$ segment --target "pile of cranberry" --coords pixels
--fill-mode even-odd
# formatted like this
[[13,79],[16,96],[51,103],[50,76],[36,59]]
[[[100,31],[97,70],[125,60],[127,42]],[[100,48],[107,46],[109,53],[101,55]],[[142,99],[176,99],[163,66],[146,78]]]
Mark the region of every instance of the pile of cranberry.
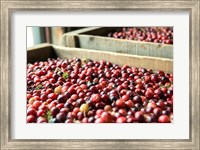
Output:
[[41,61],[30,64],[27,65],[27,123],[169,123],[173,122],[173,75],[159,71],[154,71],[150,69],[131,67],[127,65],[120,67],[119,65],[103,60],[99,62],[88,59],[82,60],[78,58],[68,59],[49,59],[46,61]]
[[112,37],[116,38],[132,40],[140,41],[151,42],[160,43],[169,44],[173,44],[173,27],[125,27],[113,33],[109,33],[108,36],[108,37]]

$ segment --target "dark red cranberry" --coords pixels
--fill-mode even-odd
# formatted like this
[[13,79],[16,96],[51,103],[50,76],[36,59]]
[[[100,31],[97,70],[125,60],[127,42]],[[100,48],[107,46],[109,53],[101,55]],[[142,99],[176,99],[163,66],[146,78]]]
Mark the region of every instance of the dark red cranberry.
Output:
[[61,111],[56,107],[52,107],[50,111],[52,116],[52,117],[56,117],[56,115]]
[[144,120],[145,120],[142,112],[141,111],[137,111],[135,114],[135,118],[137,122],[144,122]]
[[136,103],[142,103],[142,100],[140,96],[134,96],[133,98],[133,102]]
[[153,109],[153,111],[154,115],[158,117],[159,116],[162,114],[162,109],[161,109],[157,107]]
[[60,122],[65,122],[66,118],[66,115],[63,113],[59,113],[56,115],[56,119]]

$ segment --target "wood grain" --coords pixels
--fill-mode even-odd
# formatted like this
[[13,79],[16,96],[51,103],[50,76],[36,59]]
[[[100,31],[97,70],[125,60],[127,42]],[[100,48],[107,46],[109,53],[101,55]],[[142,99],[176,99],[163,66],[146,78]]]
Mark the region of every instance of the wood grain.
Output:
[[162,70],[167,73],[173,73],[173,60],[169,59],[144,56],[131,55],[127,54],[122,54],[104,51],[91,50],[78,48],[71,48],[53,45],[45,44],[41,44],[41,45],[31,48],[30,47],[27,51],[27,62],[29,63],[33,63],[37,61],[43,61],[48,59],[49,58],[57,58],[55,57],[73,59],[71,58],[77,57],[82,59],[87,58],[98,61],[103,60],[109,61],[118,65],[122,66],[126,64],[130,66],[140,67],[155,70]]
[[93,59],[94,60],[99,61],[103,59],[104,60],[109,61],[115,64],[119,64],[121,66],[127,64],[130,66],[140,67],[155,70],[162,70],[168,73],[172,73],[173,71],[173,60],[169,59],[159,58],[144,56],[132,55],[126,54],[122,54],[105,51],[90,50],[86,49],[74,48],[62,47],[53,45],[54,50],[57,56],[61,58],[72,58],[77,57],[82,59],[85,58]]
[[49,58],[56,58],[56,55],[51,45],[49,44],[42,44],[31,48],[28,48],[27,53],[27,63],[33,63],[37,61],[44,61],[48,59]]
[[[63,35],[64,40],[62,41],[65,41],[65,46],[68,47],[74,47],[81,48],[98,50],[103,51],[110,51],[119,53],[123,53],[136,55],[147,56],[157,57],[168,58],[173,59],[173,45],[169,44],[165,44],[148,42],[137,41],[121,39],[117,39],[108,37],[105,36],[110,32],[114,30],[113,29],[108,27],[87,27],[89,28],[82,29],[75,31],[70,32]],[[115,28],[116,30],[120,28]]]

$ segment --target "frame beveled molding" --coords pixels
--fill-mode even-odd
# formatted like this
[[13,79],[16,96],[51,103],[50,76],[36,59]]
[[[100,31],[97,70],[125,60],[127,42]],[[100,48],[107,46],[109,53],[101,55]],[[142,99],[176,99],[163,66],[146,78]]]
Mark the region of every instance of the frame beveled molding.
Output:
[[[199,72],[200,68],[200,0],[186,1],[182,0],[176,1],[171,0],[165,1],[125,1],[121,0],[117,1],[97,1],[93,0],[89,1],[55,1],[51,0],[47,1],[31,0],[32,1],[23,0],[25,1],[17,0],[6,0],[1,2],[1,28],[0,32],[1,36],[1,40],[0,47],[1,45],[0,60],[1,65],[0,68],[0,102],[1,122],[0,126],[1,132],[1,149],[73,149],[192,149],[196,150],[200,149],[200,101],[200,76]],[[11,54],[11,15],[17,11],[33,11],[36,10],[60,11],[69,10],[140,10],[144,11],[153,10],[163,11],[161,10],[182,11],[190,11],[190,60],[189,64],[190,66],[189,70],[190,74],[189,78],[190,92],[189,90],[190,104],[190,140],[149,140],[147,139],[141,140],[72,140],[15,140],[10,138],[10,126],[11,122],[9,109],[11,104],[10,101],[11,97],[10,88],[11,62],[10,58]]]

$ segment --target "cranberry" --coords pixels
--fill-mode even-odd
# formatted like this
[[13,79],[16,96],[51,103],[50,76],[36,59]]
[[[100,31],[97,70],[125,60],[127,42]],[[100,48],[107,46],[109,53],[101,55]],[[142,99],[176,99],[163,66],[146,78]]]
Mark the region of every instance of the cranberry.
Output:
[[58,95],[55,93],[50,93],[49,95],[48,93],[48,98],[54,100],[56,99]]
[[76,90],[72,87],[71,87],[66,91],[69,92],[71,95],[76,93]]
[[125,101],[129,100],[130,96],[129,98],[129,95],[124,95],[123,94],[122,99]]
[[153,111],[154,115],[158,117],[159,116],[162,114],[162,109],[161,109],[157,107],[153,109]]
[[154,92],[154,94],[156,94],[161,98],[163,98],[164,94],[162,90],[160,89],[156,89]]
[[158,122],[161,123],[170,123],[170,118],[166,115],[162,115],[158,118]]
[[35,122],[35,117],[32,115],[28,115],[27,118],[27,123],[31,123]]
[[82,104],[80,108],[80,111],[83,112],[87,113],[89,109],[89,105],[87,104]]
[[47,100],[47,95],[46,94],[42,94],[40,97],[41,100],[43,101]]
[[141,103],[142,101],[141,97],[139,96],[134,96],[133,98],[133,102],[136,103]]
[[134,105],[133,101],[129,100],[125,102],[125,104],[128,108],[132,108]]
[[113,108],[109,105],[106,105],[104,108],[105,111],[111,111],[112,109]]
[[126,110],[122,109],[118,109],[120,110],[118,111],[122,116],[126,116],[127,114]]
[[61,111],[56,107],[52,107],[50,110],[52,116],[55,117],[56,117],[56,115]]
[[144,118],[143,113],[144,112],[138,111],[135,113],[135,117],[136,121],[140,122],[144,122]]
[[120,99],[119,98],[116,102],[116,106],[120,108],[124,108],[125,107],[125,103],[124,100]]
[[77,118],[78,120],[82,120],[84,116],[83,112],[78,112],[77,114]]
[[101,97],[100,94],[93,94],[91,97],[91,101],[95,103],[97,103],[101,101]]
[[[45,110],[41,110],[43,109],[39,110],[38,109],[37,115],[38,117],[43,116],[46,114]],[[27,114],[28,114],[28,113],[27,112]]]
[[95,118],[91,116],[91,117],[88,118],[88,122],[90,123],[94,123],[95,119]]
[[88,123],[88,118],[83,118],[82,121],[82,123]]
[[66,96],[62,95],[58,95],[57,99],[58,101],[58,103],[65,103],[67,99]]
[[[47,59],[47,61],[42,61],[27,65],[27,106],[27,122],[42,123],[95,123],[115,123],[113,122],[121,123],[148,122],[146,123],[157,122],[173,122],[173,74],[168,74],[160,70],[158,71],[154,71],[150,69],[131,67],[127,65],[122,66],[106,61],[101,61],[99,62],[88,59],[86,61],[82,61],[78,58],[68,59]],[[170,42],[168,39],[172,40],[172,38],[167,38],[167,36],[172,36],[173,34],[171,28],[165,28],[157,33],[156,28],[145,28],[146,32],[145,33],[139,28],[130,28],[130,31],[126,34],[126,28],[123,28],[123,30],[119,35],[117,34],[114,36],[120,36],[124,38],[129,34],[128,38],[146,41],[156,41],[165,43]],[[49,120],[49,114],[51,118]]]
[[118,38],[123,39],[134,40],[150,42],[155,41],[153,42],[160,43],[173,44],[173,28],[168,29],[168,27],[133,27],[126,27],[128,28],[123,28],[119,29],[116,31],[110,32],[108,33],[108,37]]
[[45,117],[41,117],[41,116],[37,119],[37,123],[47,123],[48,121]]
[[145,118],[145,122],[150,123],[156,122],[154,121],[156,120],[154,116],[150,115],[146,115]]
[[116,123],[126,123],[127,119],[124,117],[119,117],[118,119],[117,117]]
[[61,107],[60,112],[66,114],[69,112],[69,109],[67,108],[62,108]]
[[103,120],[101,118],[97,118],[95,121],[95,123],[103,123]]
[[37,113],[35,108],[28,108],[27,111],[27,115],[31,115],[36,116]]
[[103,109],[98,109],[96,112],[96,114],[99,118],[101,115],[104,111]]
[[110,113],[106,112],[103,112],[100,117],[101,118],[103,122],[108,123],[112,121],[112,117]]
[[39,101],[35,101],[34,100],[33,105],[37,110],[38,108],[38,107],[43,103]]
[[147,90],[145,93],[145,95],[148,99],[153,98],[153,91],[151,90]]

